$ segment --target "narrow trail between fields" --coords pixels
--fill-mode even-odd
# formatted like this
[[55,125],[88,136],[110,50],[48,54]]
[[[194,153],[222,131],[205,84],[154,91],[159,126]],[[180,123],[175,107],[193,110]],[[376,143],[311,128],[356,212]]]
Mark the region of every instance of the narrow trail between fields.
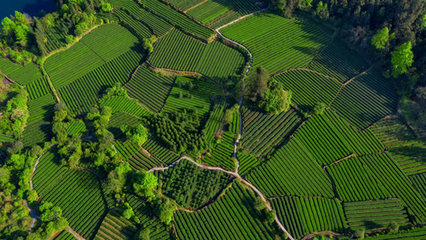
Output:
[[[267,209],[271,211],[272,208],[266,197],[263,195],[261,191],[257,189],[254,185],[249,182],[241,177],[238,172],[239,172],[240,162],[237,156],[238,145],[241,139],[242,133],[242,128],[243,124],[241,111],[243,100],[243,94],[239,101],[239,106],[238,110],[239,114],[239,133],[237,138],[234,144],[234,151],[233,156],[237,162],[237,166],[235,172],[231,172],[223,169],[219,167],[211,167],[202,165],[187,157],[184,158],[205,169],[221,171],[229,174],[239,179],[247,185],[259,196],[267,203]],[[248,52],[250,57],[250,61],[248,66],[243,76],[243,78],[247,76],[253,63],[253,55],[249,49],[243,45],[224,36],[220,31],[221,29],[233,24],[243,19],[267,10],[267,8],[262,9],[249,14],[241,17],[226,24],[222,26],[217,28],[216,31],[220,36],[228,41],[241,47]],[[286,233],[290,240],[295,240],[286,229],[280,221],[277,214],[275,216],[275,221],[281,230]],[[245,85],[243,80],[243,91],[244,93]]]
[[[203,169],[217,171],[223,172],[233,176],[234,177],[238,179],[246,185],[248,186],[259,196],[267,203],[267,208],[268,210],[272,210],[272,208],[267,199],[262,193],[261,191],[257,189],[254,185],[249,182],[241,177],[238,173],[231,171],[229,171],[219,167],[214,167],[201,164],[195,161],[191,158],[186,156],[184,156],[179,159],[168,166],[166,167],[156,167],[149,170],[146,172],[163,171],[164,171],[173,167],[182,160],[187,160],[194,164],[195,165]],[[295,240],[281,223],[276,214],[275,219],[275,220],[280,229],[287,234],[287,235],[290,240]]]

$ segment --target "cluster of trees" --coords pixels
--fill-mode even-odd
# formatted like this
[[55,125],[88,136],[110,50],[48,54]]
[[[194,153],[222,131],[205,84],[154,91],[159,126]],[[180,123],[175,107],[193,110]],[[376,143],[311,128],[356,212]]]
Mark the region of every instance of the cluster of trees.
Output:
[[255,210],[259,211],[267,222],[271,223],[271,224],[275,222],[276,211],[274,210],[269,210],[267,207],[267,203],[262,198],[258,196],[255,200],[254,205]]
[[101,24],[105,21],[108,22],[111,17],[109,14],[102,14],[105,13],[109,13],[112,9],[111,4],[107,3],[102,0],[56,0],[59,10],[48,14],[39,18],[34,18],[35,23],[34,26],[34,34],[39,51],[42,56],[48,55],[46,44],[48,40],[47,36],[51,34],[57,34],[54,32],[59,30],[66,36],[63,40],[67,43],[71,43],[75,36],[81,36],[85,32],[97,24]]
[[37,230],[29,235],[26,239],[27,240],[49,239],[57,232],[65,230],[69,225],[68,221],[62,216],[62,208],[55,206],[49,202],[45,202],[40,205],[39,209],[41,213],[40,217],[41,223]]
[[8,56],[14,61],[21,64],[25,64],[31,62],[36,59],[34,55],[30,52],[26,50],[29,49],[30,38],[31,18],[27,15],[23,14],[15,10],[15,16],[5,17],[1,22],[2,29],[0,35],[0,59]]
[[257,67],[248,77],[245,81],[247,85],[244,94],[245,99],[250,100],[254,104],[268,112],[274,114],[278,114],[287,111],[291,104],[292,91],[285,91],[282,84],[275,80],[271,80],[269,73],[262,67]]
[[0,106],[0,112],[2,113],[0,116],[0,133],[8,135],[19,139],[21,136],[29,116],[28,105],[27,107],[28,94],[24,88],[17,85],[12,84],[4,87],[8,90],[3,91],[0,97],[0,102],[6,102],[6,104]]
[[56,140],[59,148],[58,152],[62,158],[61,160],[61,164],[69,168],[73,168],[78,165],[83,154],[81,136],[82,138],[82,132],[86,132],[85,129],[81,132],[77,132],[69,134],[67,130],[72,121],[77,121],[63,102],[55,104],[55,113],[53,118],[53,122],[52,131],[55,135]]
[[153,49],[153,44],[157,41],[157,37],[156,36],[152,36],[149,38],[144,38],[143,41],[143,46],[144,50],[148,52],[149,54],[152,53]]
[[202,152],[208,149],[208,146],[205,135],[201,134],[198,128],[199,128],[200,124],[197,117],[194,115],[193,111],[184,109],[184,111],[182,112],[173,111],[175,112],[157,114],[153,115],[148,122],[148,125],[152,126],[157,138],[171,150],[180,154],[183,153],[194,156],[198,156]]

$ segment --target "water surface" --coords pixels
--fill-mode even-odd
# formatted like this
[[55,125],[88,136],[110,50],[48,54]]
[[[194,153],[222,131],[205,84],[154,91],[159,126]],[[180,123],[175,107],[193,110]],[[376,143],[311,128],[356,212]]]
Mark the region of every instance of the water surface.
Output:
[[56,6],[53,0],[0,0],[0,21],[5,17],[9,17],[10,15],[14,15],[15,10],[21,12],[29,14],[30,16],[34,16],[38,17],[39,16],[39,12],[43,9],[46,13],[52,11],[56,9]]

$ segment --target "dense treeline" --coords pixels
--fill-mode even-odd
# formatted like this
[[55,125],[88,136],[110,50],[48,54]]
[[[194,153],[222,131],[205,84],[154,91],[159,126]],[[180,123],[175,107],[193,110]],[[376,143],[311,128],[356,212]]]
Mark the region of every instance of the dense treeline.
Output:
[[324,23],[337,29],[339,37],[346,41],[349,47],[356,49],[363,54],[365,58],[383,69],[384,75],[395,80],[400,93],[403,97],[401,107],[404,114],[411,123],[426,127],[426,114],[425,110],[426,90],[426,43],[424,39],[426,35],[426,1],[396,0],[317,0],[269,0],[270,7],[279,10],[286,16],[290,16],[298,10],[304,11],[318,18]]

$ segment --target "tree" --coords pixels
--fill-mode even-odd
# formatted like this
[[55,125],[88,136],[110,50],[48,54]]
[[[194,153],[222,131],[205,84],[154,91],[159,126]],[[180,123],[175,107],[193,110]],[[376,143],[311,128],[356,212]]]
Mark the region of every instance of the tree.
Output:
[[150,228],[145,228],[141,230],[140,230],[138,234],[135,235],[134,240],[150,240],[150,235],[151,231]]
[[286,91],[282,89],[278,88],[276,88],[272,90],[268,90],[265,95],[265,99],[264,106],[265,110],[274,114],[278,114],[282,112],[284,112],[288,110],[291,104],[292,91]]
[[165,224],[169,225],[172,219],[175,208],[171,201],[168,199],[162,202],[164,203],[159,204],[159,207],[157,211],[157,214],[161,222],[165,223]]
[[317,102],[313,110],[313,113],[316,114],[323,114],[327,106],[326,104],[321,102]]
[[154,193],[154,189],[158,184],[158,180],[156,176],[151,172],[150,173],[143,171],[137,171],[134,178],[133,185],[134,190],[137,195],[147,198],[148,201],[150,201],[157,195]]
[[247,79],[247,85],[246,98],[250,99],[252,102],[256,103],[263,102],[265,98],[265,95],[268,90],[268,83],[270,79],[269,74],[265,69],[261,67],[257,67],[256,70],[251,73]]
[[399,225],[395,222],[391,222],[388,226],[387,228],[389,232],[389,233],[394,234],[398,233],[399,229]]
[[355,230],[353,234],[356,239],[364,239],[365,235],[365,230],[364,228],[360,228],[360,229]]
[[256,210],[260,211],[266,208],[267,203],[259,196],[257,196],[255,200],[254,207]]
[[376,48],[377,49],[382,50],[386,48],[388,44],[390,39],[389,34],[389,29],[386,27],[384,27],[384,28],[374,35],[372,39],[372,43]]
[[426,87],[418,87],[415,92],[416,93],[416,97],[420,99],[426,99]]
[[143,41],[143,47],[149,54],[152,53],[153,49],[153,45],[157,40],[156,36],[152,36],[149,38],[144,38]]
[[265,217],[266,221],[272,224],[275,220],[276,212],[275,210],[269,210],[265,209],[266,213],[265,211]]
[[391,53],[392,57],[391,59],[392,65],[392,76],[396,78],[396,77],[401,76],[400,75],[408,72],[408,68],[411,67],[414,62],[414,55],[412,51],[412,46],[411,42],[406,42],[398,47]]

